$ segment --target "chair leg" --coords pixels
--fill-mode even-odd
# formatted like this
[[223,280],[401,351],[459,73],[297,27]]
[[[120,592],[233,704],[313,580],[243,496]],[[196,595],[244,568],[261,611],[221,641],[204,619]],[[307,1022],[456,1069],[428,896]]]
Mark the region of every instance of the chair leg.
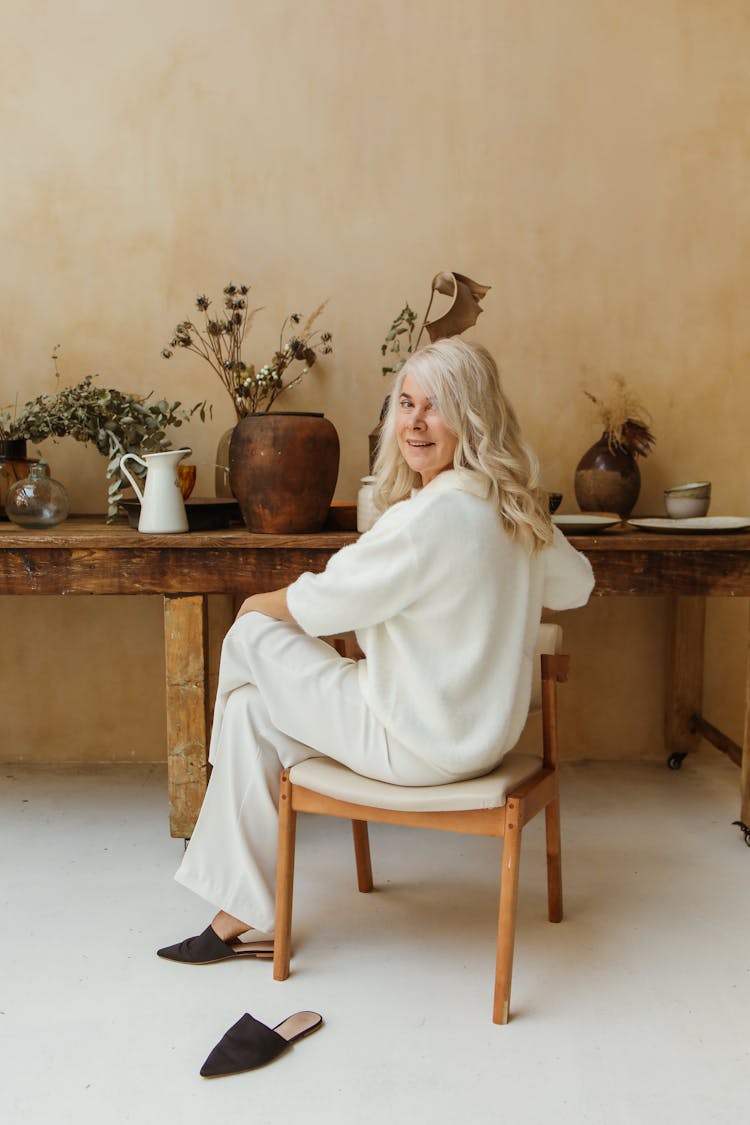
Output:
[[548,901],[548,916],[550,922],[561,922],[563,917],[562,875],[561,858],[560,809],[559,796],[545,808],[547,865]]
[[295,850],[296,832],[296,813],[292,806],[291,794],[292,788],[287,771],[281,773],[279,815],[279,828],[276,891],[276,912],[274,942],[274,963],[273,976],[275,980],[285,980],[289,975]]
[[521,811],[519,801],[511,798],[506,804],[505,827],[503,845],[495,984],[493,1015],[493,1022],[497,1024],[508,1023],[516,921],[521,843]]
[[373,883],[370,848],[369,843],[368,825],[366,821],[351,820],[352,827],[356,866],[358,891],[365,893],[372,891]]

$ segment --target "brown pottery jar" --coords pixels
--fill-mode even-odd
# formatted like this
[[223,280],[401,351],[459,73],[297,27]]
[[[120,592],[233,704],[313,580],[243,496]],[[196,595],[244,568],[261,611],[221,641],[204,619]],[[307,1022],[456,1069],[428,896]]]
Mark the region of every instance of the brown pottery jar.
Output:
[[575,495],[581,511],[594,512],[616,512],[623,520],[629,516],[638,498],[640,490],[640,472],[635,456],[622,446],[610,445],[609,436],[606,432],[582,457],[576,468],[574,482]]
[[336,485],[339,462],[339,439],[333,424],[320,413],[270,412],[249,415],[240,420],[234,428],[229,447],[229,475],[232,492],[238,502],[246,527],[253,532],[288,534],[319,531],[324,527]]

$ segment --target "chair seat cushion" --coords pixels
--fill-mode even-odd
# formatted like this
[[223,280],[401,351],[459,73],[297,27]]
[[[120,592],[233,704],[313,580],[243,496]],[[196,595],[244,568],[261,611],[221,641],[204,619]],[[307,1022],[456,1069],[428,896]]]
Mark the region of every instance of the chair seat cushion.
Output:
[[378,808],[415,812],[432,812],[498,808],[505,804],[507,794],[540,769],[541,761],[537,756],[509,753],[495,770],[481,777],[440,785],[418,787],[400,786],[376,781],[357,774],[337,762],[325,757],[310,758],[292,767],[289,775],[293,784],[345,802]]

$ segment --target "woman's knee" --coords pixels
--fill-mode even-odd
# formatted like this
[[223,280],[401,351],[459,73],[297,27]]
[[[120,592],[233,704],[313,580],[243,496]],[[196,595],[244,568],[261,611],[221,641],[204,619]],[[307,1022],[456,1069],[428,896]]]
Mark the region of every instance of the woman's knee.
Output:
[[253,611],[236,618],[227,633],[225,638],[225,642],[235,639],[245,639],[252,638],[258,635],[263,631],[264,623],[272,620],[260,613]]
[[276,646],[273,641],[283,644],[288,641],[290,632],[299,633],[298,628],[290,623],[278,620],[253,610],[237,618],[228,631],[224,641],[224,647],[233,650],[240,650],[250,659],[265,652],[272,653]]
[[244,683],[231,690],[225,699],[225,718],[241,717],[243,722],[248,723],[256,712],[262,707],[260,692],[256,685],[249,683]]

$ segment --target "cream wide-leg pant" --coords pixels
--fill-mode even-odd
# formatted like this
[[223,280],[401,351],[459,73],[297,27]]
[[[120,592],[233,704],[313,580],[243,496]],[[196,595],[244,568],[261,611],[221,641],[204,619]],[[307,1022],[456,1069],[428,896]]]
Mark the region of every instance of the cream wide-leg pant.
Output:
[[370,778],[396,784],[417,786],[446,783],[457,778],[415,756],[391,737],[365,704],[359,686],[356,661],[340,656],[330,645],[303,632],[298,626],[254,613],[245,614],[232,625],[223,644],[209,758],[213,768],[203,805],[192,837],[175,879],[219,909],[223,909],[255,929],[271,933],[274,925],[279,779],[281,770],[316,755],[325,755]]

